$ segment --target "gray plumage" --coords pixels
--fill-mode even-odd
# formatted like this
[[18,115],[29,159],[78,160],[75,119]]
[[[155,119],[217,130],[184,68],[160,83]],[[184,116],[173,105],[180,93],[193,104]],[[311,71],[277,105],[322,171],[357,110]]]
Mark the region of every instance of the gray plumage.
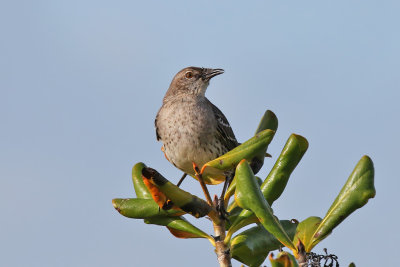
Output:
[[197,164],[200,168],[207,162],[222,155],[236,147],[238,143],[227,119],[221,111],[205,97],[205,93],[211,78],[223,73],[223,69],[214,69],[189,67],[182,70],[175,75],[163,100],[163,104],[156,117],[155,123],[157,140],[161,140],[163,144],[162,148],[167,159],[178,168],[191,175],[194,175],[193,162]]

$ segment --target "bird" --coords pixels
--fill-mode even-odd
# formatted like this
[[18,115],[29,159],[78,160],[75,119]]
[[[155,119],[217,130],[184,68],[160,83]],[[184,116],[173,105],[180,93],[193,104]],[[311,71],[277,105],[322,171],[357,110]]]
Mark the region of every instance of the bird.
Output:
[[[197,179],[195,168],[192,166],[199,166],[200,168],[206,163],[224,154],[238,146],[239,144],[227,119],[220,109],[211,102],[205,95],[211,79],[224,73],[224,69],[214,68],[186,67],[178,72],[173,78],[167,91],[163,99],[162,105],[156,116],[155,122],[156,134],[157,140],[162,142],[162,149],[168,161],[185,173]],[[223,172],[216,170],[208,175],[204,181],[207,184],[217,184],[225,181],[223,193],[233,178],[234,171],[227,172]],[[251,162],[255,174],[261,168],[260,164]],[[178,185],[180,184],[185,175],[184,175]]]

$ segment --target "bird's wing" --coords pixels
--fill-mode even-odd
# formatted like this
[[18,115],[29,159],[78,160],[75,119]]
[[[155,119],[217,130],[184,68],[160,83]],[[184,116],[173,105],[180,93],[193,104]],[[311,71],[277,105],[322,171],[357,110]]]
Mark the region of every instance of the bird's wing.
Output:
[[155,124],[156,136],[158,142],[161,138],[158,131],[157,123],[158,117],[158,113],[157,115],[154,122]]
[[227,150],[231,150],[237,146],[238,146],[238,143],[236,139],[232,129],[228,121],[222,112],[213,104],[207,99],[207,101],[210,105],[211,106],[217,122],[217,131],[218,133],[217,138],[219,138],[223,145],[229,149]]

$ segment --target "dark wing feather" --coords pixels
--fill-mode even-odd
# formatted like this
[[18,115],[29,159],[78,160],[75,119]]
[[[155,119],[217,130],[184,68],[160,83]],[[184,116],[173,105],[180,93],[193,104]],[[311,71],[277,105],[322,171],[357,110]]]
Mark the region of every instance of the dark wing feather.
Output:
[[156,117],[154,124],[155,122],[156,136],[158,142],[161,138],[159,134],[157,125],[158,113]]
[[229,151],[238,146],[238,143],[236,139],[232,129],[228,121],[222,112],[213,104],[207,99],[207,101],[212,108],[214,114],[217,122],[217,131],[218,133],[217,138],[219,138],[221,142],[228,150]]

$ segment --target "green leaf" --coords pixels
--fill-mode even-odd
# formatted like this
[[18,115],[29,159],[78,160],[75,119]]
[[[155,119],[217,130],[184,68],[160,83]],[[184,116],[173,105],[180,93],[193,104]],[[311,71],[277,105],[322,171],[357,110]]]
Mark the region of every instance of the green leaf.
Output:
[[[236,236],[232,239],[231,244],[232,257],[241,262],[249,266],[260,266],[267,256],[269,252],[278,249],[283,246],[279,240],[278,240],[261,225],[258,225],[243,232]],[[288,234],[290,238],[293,238],[296,228],[297,224],[292,222],[288,220],[279,221],[283,227]]]
[[[238,217],[243,211],[247,211],[248,210],[243,210],[241,207],[240,208],[234,200],[228,207],[227,210],[229,214],[228,218],[229,220],[226,225],[226,230],[230,230],[231,222],[235,222]],[[233,234],[243,226],[240,225],[236,225],[237,229],[230,233],[228,232],[229,236],[227,235],[225,240],[228,242]],[[258,218],[256,218],[252,212],[249,213],[253,214],[253,216],[250,220],[246,221],[246,225],[258,222]],[[234,195],[234,193],[236,189],[236,182],[234,178],[231,184],[231,186],[234,182],[233,189],[230,194]],[[261,185],[263,181],[257,175],[256,177],[258,185]],[[225,203],[227,203],[227,197],[228,191],[225,195]],[[228,201],[230,196],[229,194]]]
[[[235,208],[230,209],[228,219],[230,220],[226,221],[225,229],[228,230],[230,228],[231,224],[231,222],[234,222],[239,214],[244,210],[238,206],[234,207]],[[229,242],[229,239],[227,239],[227,242]],[[258,218],[257,221],[258,223]]]
[[[314,216],[310,217],[309,217],[298,224],[295,235],[293,241],[294,244],[298,244],[300,240],[303,244],[307,253],[311,251],[307,249],[310,248],[311,242],[313,235],[320,224],[322,220],[322,218]],[[295,255],[296,257],[296,252]]]
[[246,160],[242,160],[236,168],[236,183],[235,200],[240,207],[254,212],[261,224],[283,244],[291,249],[296,249],[277,218],[273,214],[272,210],[262,194],[260,188],[248,162]]
[[376,193],[374,185],[374,169],[372,160],[367,156],[363,156],[358,163],[338,195],[314,234],[312,239],[312,243],[308,249],[310,250],[323,239],[338,225],[353,212],[367,203],[369,199],[374,197]]
[[270,205],[272,205],[274,201],[280,197],[286,186],[290,176],[302,158],[304,154],[308,148],[308,141],[303,137],[299,135],[292,134],[287,141],[280,155],[269,174],[261,186],[261,190],[264,196]]
[[144,222],[148,224],[153,224],[157,225],[166,226],[173,235],[178,238],[205,238],[209,239],[212,244],[215,245],[214,239],[210,236],[198,228],[193,225],[184,218],[180,216],[181,217],[156,217],[145,219]]
[[353,262],[351,263],[350,263],[349,267],[356,267],[356,266]]
[[[287,141],[281,153],[269,174],[261,186],[261,192],[269,204],[272,205],[275,200],[279,198],[286,186],[289,178],[295,168],[308,148],[308,143],[306,139],[300,135],[292,134]],[[232,235],[234,232],[247,225],[254,222],[254,215],[251,211],[243,210],[237,217],[229,231],[227,236]]]
[[140,162],[136,164],[135,164],[132,169],[132,179],[137,198],[149,199],[153,198],[152,197],[149,191],[145,185],[142,178],[142,169],[146,167],[145,163]]
[[272,252],[269,258],[272,267],[298,267],[298,264],[294,256],[287,252],[280,252],[275,260],[273,257]]
[[257,134],[252,138],[230,151],[223,155],[207,163],[202,167],[202,171],[203,177],[208,183],[215,184],[219,182],[208,181],[208,176],[215,176],[215,173],[228,170],[234,169],[241,160],[244,159],[251,161],[253,158],[257,158],[260,162],[261,165],[264,161],[266,151],[269,144],[272,140],[275,132],[267,129]]
[[169,215],[173,215],[177,216],[182,214],[182,211],[172,210],[165,211],[159,208],[159,206],[155,203],[153,199],[141,199],[137,198],[119,199],[112,199],[112,203],[115,209],[122,215],[126,217],[138,219],[143,219],[156,216]]
[[[225,204],[226,206],[231,196],[234,195],[236,188],[236,181],[237,180],[233,179],[230,186],[228,188],[226,192],[224,198]],[[236,202],[233,201],[229,206],[227,210],[229,212],[234,209],[238,207],[236,203]],[[257,182],[259,186],[264,182],[257,176],[256,175]]]
[[276,116],[272,111],[268,110],[264,113],[264,114],[257,128],[256,133],[256,134],[264,130],[268,129],[272,130],[276,132],[276,131],[278,127],[278,120]]
[[[236,189],[236,181],[234,177],[232,181],[231,182],[231,183],[226,191],[224,198],[225,206],[227,206],[230,198],[233,196]],[[232,209],[236,206],[233,206],[235,203],[236,202],[233,202],[231,209]],[[229,212],[229,208],[227,211]]]

